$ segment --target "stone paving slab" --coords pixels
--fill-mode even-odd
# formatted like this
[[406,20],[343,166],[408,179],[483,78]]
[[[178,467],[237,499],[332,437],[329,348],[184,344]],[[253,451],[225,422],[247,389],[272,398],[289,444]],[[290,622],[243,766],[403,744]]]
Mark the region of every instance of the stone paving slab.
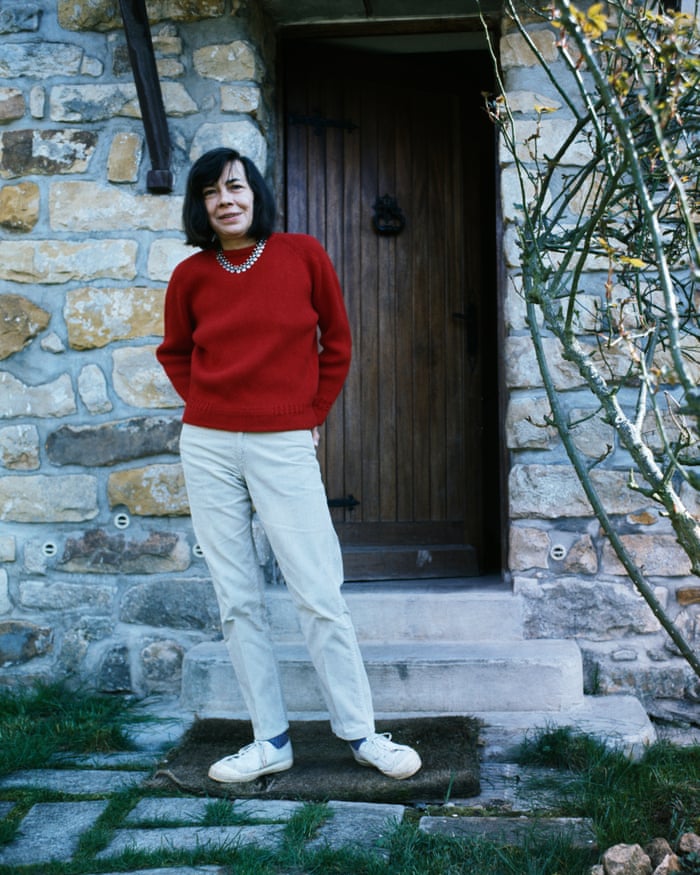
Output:
[[363,803],[332,801],[327,804],[333,812],[333,817],[329,818],[319,829],[315,838],[307,843],[306,847],[311,851],[327,846],[334,850],[351,845],[353,849],[377,852],[384,856],[385,852],[380,846],[383,839],[402,820],[405,810],[404,805]]
[[486,762],[480,766],[480,782],[481,792],[478,796],[460,800],[454,799],[454,804],[474,808],[500,806],[507,807],[515,813],[523,813],[556,807],[565,795],[568,786],[575,776],[562,770],[543,767],[524,766],[516,763],[500,762]]
[[[230,867],[210,866],[196,866],[194,867],[177,867],[150,869],[132,870],[128,875],[229,875],[230,871]],[[102,875],[124,875],[124,872],[102,873]]]
[[529,838],[535,839],[556,837],[566,837],[575,847],[588,848],[596,848],[596,841],[591,821],[585,818],[562,818],[492,817],[455,817],[433,816],[422,817],[419,822],[419,829],[427,834],[437,834],[461,839],[478,838],[520,845]]
[[138,771],[127,771],[88,769],[37,769],[17,772],[0,779],[0,789],[11,788],[34,788],[74,795],[98,795],[109,794],[142,783],[147,773]]
[[156,823],[194,822],[201,821],[205,815],[209,806],[215,804],[219,813],[224,805],[228,805],[236,816],[248,821],[285,822],[297,811],[303,807],[304,803],[284,800],[260,800],[254,799],[230,800],[184,797],[153,797],[141,799],[125,818],[125,822],[130,824],[147,823]]
[[130,751],[128,752],[79,754],[75,753],[62,753],[54,755],[50,761],[51,765],[71,766],[79,768],[104,769],[127,769],[146,771],[153,770],[158,764],[162,755],[156,752],[140,751]]
[[39,803],[31,807],[22,821],[15,839],[9,844],[0,849],[0,864],[17,866],[70,860],[77,850],[80,836],[91,827],[107,806],[107,801],[84,801],[77,802]]
[[177,828],[141,829],[125,829],[117,830],[109,846],[97,855],[98,860],[118,855],[126,851],[132,851],[150,853],[172,850],[190,851],[205,847],[216,848],[255,845],[262,848],[276,849],[282,838],[284,825],[252,825],[251,826],[209,827],[190,826]]

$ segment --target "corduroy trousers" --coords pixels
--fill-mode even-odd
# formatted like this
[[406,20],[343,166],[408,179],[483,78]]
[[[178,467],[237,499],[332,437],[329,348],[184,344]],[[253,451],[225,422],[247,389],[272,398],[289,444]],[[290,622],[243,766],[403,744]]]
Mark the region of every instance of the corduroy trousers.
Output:
[[332,731],[340,738],[350,740],[365,737],[375,730],[370,688],[349,611],[340,590],[343,579],[342,554],[330,516],[311,431],[258,433],[215,430],[184,424],[180,442],[181,456],[194,530],[211,575],[219,605],[223,635],[252,722],[254,738],[264,741],[288,729],[288,718],[264,598],[264,577],[255,548],[251,522],[254,508],[268,538],[298,614],[300,625],[329,710]]

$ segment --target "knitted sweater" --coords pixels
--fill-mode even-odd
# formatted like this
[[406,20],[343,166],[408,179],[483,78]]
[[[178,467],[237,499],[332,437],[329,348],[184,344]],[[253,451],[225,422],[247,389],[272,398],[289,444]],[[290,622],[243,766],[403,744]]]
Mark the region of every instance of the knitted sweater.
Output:
[[[165,334],[156,354],[172,383],[185,402],[184,423],[222,430],[261,432],[309,429],[322,423],[341,390],[349,368],[351,349],[350,329],[337,276],[327,254],[316,239],[307,235],[275,233],[270,237],[260,258],[245,272],[233,275],[217,263],[215,250],[201,250],[178,265],[171,276],[165,299]],[[244,263],[253,248],[225,252],[232,264]]]

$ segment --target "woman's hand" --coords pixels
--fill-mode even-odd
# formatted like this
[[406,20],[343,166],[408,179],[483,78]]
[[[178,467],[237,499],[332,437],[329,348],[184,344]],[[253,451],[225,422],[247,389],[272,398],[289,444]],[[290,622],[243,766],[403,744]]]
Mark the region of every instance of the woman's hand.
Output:
[[320,432],[319,427],[315,426],[311,431],[314,447],[318,448],[320,441]]

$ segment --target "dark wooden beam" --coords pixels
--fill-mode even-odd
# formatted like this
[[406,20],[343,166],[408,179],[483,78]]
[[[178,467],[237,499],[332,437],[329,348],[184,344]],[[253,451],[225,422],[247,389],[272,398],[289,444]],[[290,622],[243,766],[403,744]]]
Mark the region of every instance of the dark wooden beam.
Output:
[[173,187],[173,175],[170,169],[171,146],[165,111],[147,14],[145,0],[120,0],[120,6],[125,32],[152,168],[147,175],[147,188],[154,193],[170,192]]

